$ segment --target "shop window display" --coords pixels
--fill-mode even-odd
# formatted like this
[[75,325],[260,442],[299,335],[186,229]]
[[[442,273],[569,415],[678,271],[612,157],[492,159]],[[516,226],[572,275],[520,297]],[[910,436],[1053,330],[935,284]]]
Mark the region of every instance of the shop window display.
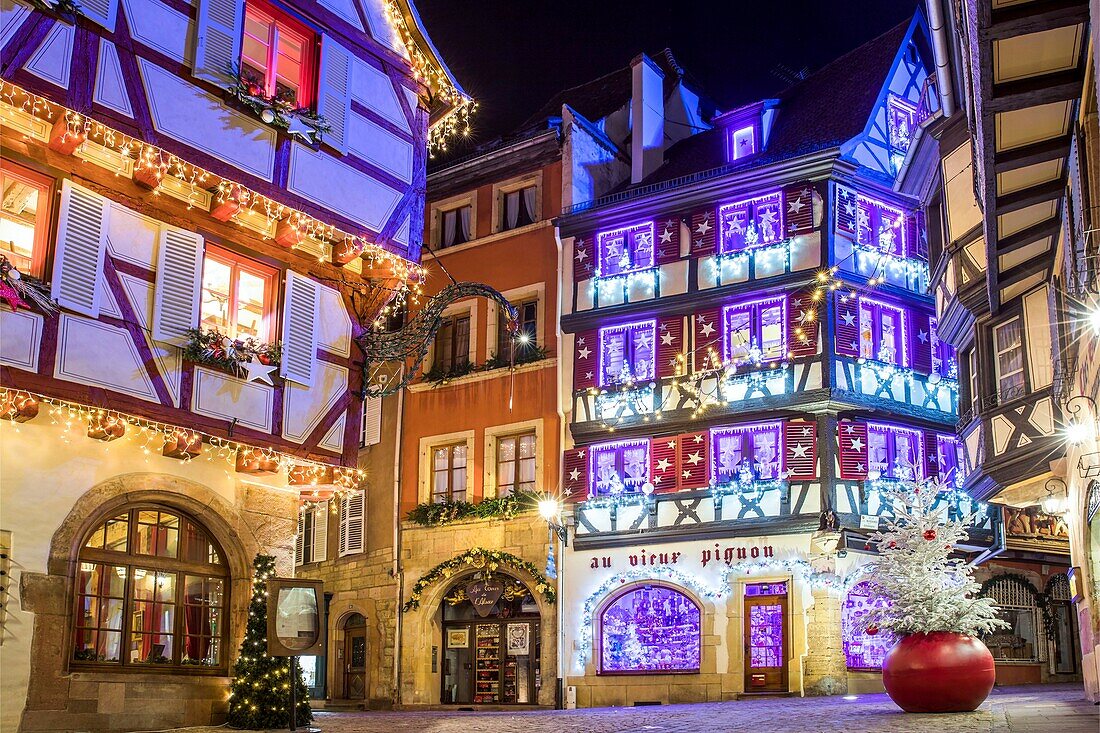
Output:
[[701,616],[699,607],[689,597],[669,587],[657,586],[642,586],[631,589],[619,596],[604,609],[600,617],[601,673],[633,673],[698,672],[700,667],[701,637]]

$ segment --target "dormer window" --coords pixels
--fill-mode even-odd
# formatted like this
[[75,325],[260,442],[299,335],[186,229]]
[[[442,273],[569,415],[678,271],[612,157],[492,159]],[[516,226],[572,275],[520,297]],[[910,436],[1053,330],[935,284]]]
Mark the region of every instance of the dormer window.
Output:
[[906,100],[891,93],[888,97],[887,105],[888,131],[890,147],[894,150],[904,154],[910,146],[917,126],[917,107]]
[[598,275],[605,278],[618,276],[643,271],[654,267],[654,223],[650,221],[599,233],[597,238],[598,248]]
[[724,205],[718,209],[718,220],[721,228],[720,237],[720,250],[723,255],[776,243],[784,238],[784,227],[782,205],[782,193],[777,192]]
[[756,138],[754,125],[750,125],[731,131],[730,136],[730,141],[731,145],[730,149],[732,161],[751,156],[756,153]]
[[714,122],[715,126],[723,129],[726,163],[732,163],[749,159],[763,151],[767,141],[768,133],[776,104],[776,100],[764,100],[735,109],[720,116]]
[[264,96],[287,103],[293,108],[306,108],[312,106],[315,84],[316,35],[303,24],[266,3],[248,0],[245,7],[241,60],[241,73],[244,80]]

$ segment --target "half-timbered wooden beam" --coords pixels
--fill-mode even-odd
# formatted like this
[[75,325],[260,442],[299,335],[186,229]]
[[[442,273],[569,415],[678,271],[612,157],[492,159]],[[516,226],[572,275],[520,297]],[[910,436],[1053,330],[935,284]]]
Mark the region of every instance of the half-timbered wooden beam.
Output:
[[1061,198],[1065,190],[1065,182],[1060,178],[1055,180],[1029,187],[997,198],[996,207],[998,215],[1018,210],[1038,203]]
[[1088,22],[1088,2],[1084,0],[1034,0],[1030,2],[990,10],[989,26],[978,33],[981,40],[988,41],[1006,38],[1044,31]]

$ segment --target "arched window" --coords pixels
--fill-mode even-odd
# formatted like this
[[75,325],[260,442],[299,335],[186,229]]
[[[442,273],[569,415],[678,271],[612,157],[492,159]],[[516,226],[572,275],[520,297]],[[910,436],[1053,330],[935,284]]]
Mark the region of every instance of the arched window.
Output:
[[661,585],[644,585],[630,588],[610,601],[601,612],[599,619],[600,673],[641,673],[698,672],[700,668],[701,648],[701,610],[694,600],[676,589]]
[[868,626],[867,615],[871,610],[889,604],[888,600],[874,595],[869,581],[862,581],[851,588],[846,597],[842,611],[843,646],[847,667],[854,670],[879,670],[887,653],[897,640],[893,634],[883,631],[873,634],[867,632]]
[[118,512],[93,529],[81,547],[75,585],[73,665],[102,668],[141,669],[172,667],[190,671],[225,670],[228,625],[229,575],[224,556],[207,531],[197,521],[178,511],[156,506],[138,506]]
[[982,595],[993,599],[998,607],[998,616],[1009,624],[1009,628],[1000,628],[983,639],[996,661],[1019,662],[1037,662],[1045,659],[1045,648],[1040,631],[1040,617],[1037,602],[1037,591],[1028,581],[1018,576],[1006,574],[992,578],[984,584]]

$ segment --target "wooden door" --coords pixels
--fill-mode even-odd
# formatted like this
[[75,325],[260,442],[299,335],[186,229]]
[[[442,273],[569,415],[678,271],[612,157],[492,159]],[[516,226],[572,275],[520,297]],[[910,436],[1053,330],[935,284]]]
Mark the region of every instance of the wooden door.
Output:
[[366,627],[361,627],[345,629],[345,642],[344,651],[345,671],[344,694],[347,699],[365,699],[367,650]]
[[786,595],[746,595],[744,612],[744,668],[746,692],[785,692],[788,688],[788,608]]

